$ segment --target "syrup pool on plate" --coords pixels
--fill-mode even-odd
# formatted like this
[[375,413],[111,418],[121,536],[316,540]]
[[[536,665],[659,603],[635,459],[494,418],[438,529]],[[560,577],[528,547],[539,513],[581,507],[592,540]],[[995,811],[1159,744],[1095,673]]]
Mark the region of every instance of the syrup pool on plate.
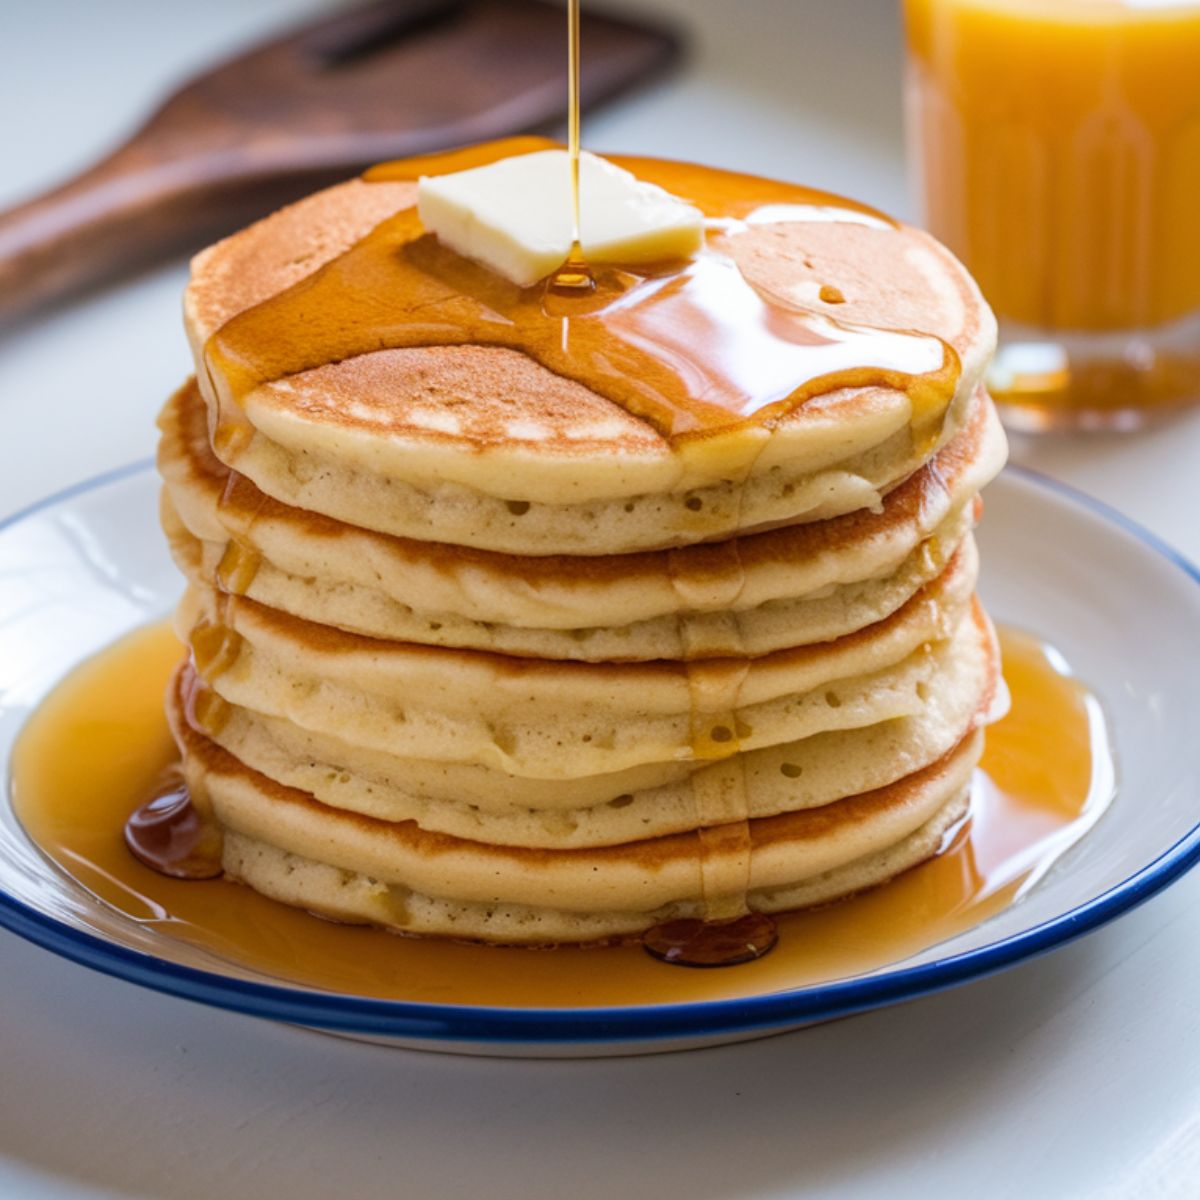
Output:
[[13,752],[12,789],[17,816],[52,865],[133,921],[278,981],[380,999],[497,1006],[572,1007],[686,1002],[734,997],[816,984],[885,968],[976,925],[1019,900],[1100,816],[1115,792],[1113,761],[1099,704],[1055,651],[1027,634],[1009,630],[1000,634],[1012,711],[991,727],[968,818],[949,833],[941,855],[881,887],[827,907],[777,918],[779,944],[765,957],[727,969],[700,971],[670,967],[634,945],[599,948],[511,949],[402,937],[368,928],[335,924],[276,903],[236,883],[170,878],[142,864],[126,848],[123,833],[129,814],[163,791],[163,774],[176,758],[163,713],[163,693],[182,651],[167,625],[141,628],[76,669],[31,716]]

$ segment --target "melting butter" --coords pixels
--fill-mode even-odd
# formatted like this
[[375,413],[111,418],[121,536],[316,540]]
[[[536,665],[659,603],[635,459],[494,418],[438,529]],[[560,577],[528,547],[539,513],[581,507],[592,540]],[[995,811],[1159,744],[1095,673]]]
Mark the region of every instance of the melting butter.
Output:
[[[494,270],[521,287],[528,287],[552,274],[567,261],[573,243],[570,162],[567,151],[551,149],[505,159],[450,174],[421,177],[418,189],[418,212],[423,225],[447,247]],[[580,156],[580,243],[587,262],[638,264],[687,258],[701,248],[705,220],[699,209],[606,160],[587,152]]]

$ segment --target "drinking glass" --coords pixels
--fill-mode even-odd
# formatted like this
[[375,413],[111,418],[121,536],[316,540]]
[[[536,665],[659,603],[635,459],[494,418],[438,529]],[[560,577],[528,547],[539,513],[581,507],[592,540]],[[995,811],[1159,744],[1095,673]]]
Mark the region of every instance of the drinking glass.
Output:
[[989,385],[1011,429],[1136,428],[1153,416],[1200,401],[1200,2],[1173,0],[903,0],[908,55],[906,95],[910,155],[926,223],[970,268],[1000,320],[1001,338]]

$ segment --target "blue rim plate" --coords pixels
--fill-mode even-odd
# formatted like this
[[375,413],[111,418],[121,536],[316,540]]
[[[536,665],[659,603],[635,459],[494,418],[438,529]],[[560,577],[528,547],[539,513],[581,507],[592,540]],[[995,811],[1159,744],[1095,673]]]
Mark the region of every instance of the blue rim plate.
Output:
[[[988,974],[1056,948],[1133,908],[1178,878],[1200,858],[1200,767],[1191,761],[1189,712],[1200,697],[1189,663],[1200,632],[1200,572],[1155,536],[1098,502],[1032,472],[1011,468],[989,489],[981,537],[985,598],[997,619],[1034,630],[1061,649],[1075,670],[1099,693],[1114,728],[1121,783],[1117,800],[1095,828],[1021,901],[980,926],[887,969],[830,983],[731,999],[666,1005],[568,1009],[468,1007],[372,999],[281,984],[136,927],[56,871],[31,846],[6,803],[0,805],[0,925],[66,958],[153,989],[254,1016],[420,1048],[495,1054],[603,1054],[675,1049],[761,1036],[918,997]],[[43,500],[0,523],[0,754],[6,769],[13,740],[30,709],[76,663],[131,629],[166,612],[180,587],[156,526],[156,478],[143,461]]]

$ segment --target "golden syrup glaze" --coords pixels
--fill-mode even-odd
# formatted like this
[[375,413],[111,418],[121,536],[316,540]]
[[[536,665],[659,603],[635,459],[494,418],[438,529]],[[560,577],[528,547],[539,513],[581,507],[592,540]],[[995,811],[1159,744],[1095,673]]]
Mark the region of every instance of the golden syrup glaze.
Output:
[[[415,207],[400,210],[331,262],[286,290],[228,320],[206,343],[204,364],[219,407],[212,441],[219,456],[232,465],[251,433],[240,410],[246,395],[262,384],[381,349],[460,345],[502,347],[522,352],[560,376],[582,384],[654,427],[674,444],[760,427],[813,397],[847,387],[884,386],[908,393],[919,440],[932,444],[958,384],[959,356],[935,332],[838,323],[838,311],[854,312],[837,280],[825,281],[825,296],[803,306],[752,285],[734,256],[736,239],[757,224],[788,220],[844,220],[894,230],[891,220],[864,206],[801,186],[663,160],[614,157],[612,161],[698,206],[711,221],[705,247],[689,260],[630,267],[594,267],[595,288],[567,293],[540,285],[524,289],[444,247],[422,227]],[[522,138],[372,168],[366,180],[413,180],[555,145],[540,139]]]
[[1101,815],[1113,794],[1113,764],[1096,697],[1067,673],[1056,653],[1028,634],[1002,630],[1001,638],[1012,703],[1010,714],[991,728],[969,818],[948,834],[940,856],[869,892],[819,909],[778,917],[779,944],[771,954],[730,971],[670,971],[635,946],[533,950],[489,947],[407,937],[320,920],[223,880],[192,882],[166,877],[134,860],[122,843],[122,829],[131,811],[154,794],[176,754],[163,715],[162,694],[181,652],[165,624],[139,630],[75,670],[32,715],[14,750],[12,779],[15,810],[30,837],[57,868],[134,921],[282,981],[380,999],[475,1005],[569,1007],[686,1002],[742,996],[820,983],[896,964],[999,913],[1020,898]]
[[127,848],[136,859],[159,873],[176,879],[201,880],[216,878],[222,875],[220,831],[203,813],[199,804],[195,802],[180,767],[173,764],[163,771],[151,798],[134,810],[125,823],[124,838]]
[[[229,601],[228,594],[218,593],[215,600],[217,610],[212,617],[202,617],[187,633],[191,661],[198,675],[210,683],[218,679],[236,663],[244,647],[244,639],[226,620]],[[211,736],[216,736],[229,720],[230,706],[210,685],[198,690],[192,700],[192,709],[197,724]]]
[[228,542],[216,569],[216,582],[223,592],[234,595],[245,595],[256,577],[262,561],[260,552],[247,542],[233,535]]
[[580,198],[580,0],[568,0],[568,147],[570,172],[572,241],[567,260],[555,273],[549,283],[550,290],[569,294],[594,288],[595,280],[583,254],[581,243]]
[[740,917],[720,922],[685,919],[666,922],[647,930],[642,939],[643,948],[653,957],[669,964],[696,967],[721,967],[743,965],[767,954],[779,943],[777,922],[768,914],[749,912]]
[[[699,847],[699,873],[705,920],[721,923],[747,915],[752,848],[749,797],[740,750],[742,739],[753,732],[736,717],[743,686],[749,673],[749,658],[728,659],[688,661],[685,665],[689,692],[691,756],[699,761],[729,760],[729,771],[700,775],[692,788]],[[736,579],[745,580],[740,561],[736,562]]]
[[267,502],[267,497],[252,486],[238,471],[230,469],[218,503],[218,516],[229,535],[229,542],[216,569],[216,581],[221,590],[234,595],[244,595],[254,581],[262,561],[260,552],[253,545],[253,528]]

